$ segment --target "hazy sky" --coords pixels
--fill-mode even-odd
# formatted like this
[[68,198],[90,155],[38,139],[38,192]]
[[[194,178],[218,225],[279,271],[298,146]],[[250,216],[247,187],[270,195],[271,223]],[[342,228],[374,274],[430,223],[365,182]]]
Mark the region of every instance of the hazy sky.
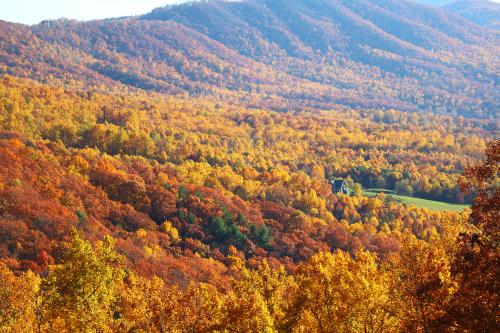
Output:
[[34,24],[46,19],[55,19],[63,17],[85,20],[115,17],[143,14],[148,12],[155,8],[175,3],[184,2],[181,0],[0,0],[0,20],[29,24]]
[[[86,20],[115,17],[143,14],[148,12],[155,8],[169,4],[184,2],[185,0],[0,0],[0,20],[29,24],[34,24],[46,19],[57,19],[62,17],[82,20]],[[493,1],[500,2],[500,0],[494,0]]]

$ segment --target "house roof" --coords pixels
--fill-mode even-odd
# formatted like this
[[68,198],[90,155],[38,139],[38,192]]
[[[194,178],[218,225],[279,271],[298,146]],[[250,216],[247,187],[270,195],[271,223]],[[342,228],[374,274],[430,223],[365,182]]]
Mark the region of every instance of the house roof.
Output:
[[339,187],[343,185],[344,184],[344,180],[340,179],[336,179],[338,180],[334,180],[330,183],[336,187]]

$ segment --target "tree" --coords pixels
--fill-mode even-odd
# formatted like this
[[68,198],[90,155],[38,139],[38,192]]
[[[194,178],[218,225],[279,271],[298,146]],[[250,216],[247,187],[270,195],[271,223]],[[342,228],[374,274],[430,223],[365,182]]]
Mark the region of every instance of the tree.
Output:
[[24,273],[19,276],[14,275],[5,264],[0,263],[0,333],[27,333],[36,332],[38,324],[37,316],[38,304],[38,296],[40,284],[40,277],[31,272]]
[[63,252],[60,262],[56,265],[50,266],[47,277],[43,280],[42,289],[44,299],[43,306],[49,331],[64,331],[87,332],[93,331],[106,332],[110,331],[110,326],[113,321],[113,315],[112,306],[115,299],[116,287],[120,281],[122,274],[121,270],[114,268],[112,264],[119,262],[122,258],[114,252],[114,240],[107,235],[103,241],[97,242],[94,248],[79,232],[73,229],[71,242],[63,244]]
[[443,314],[444,305],[450,298],[456,290],[456,285],[450,275],[450,261],[445,244],[439,241],[429,242],[417,239],[412,235],[406,235],[402,242],[401,250],[388,260],[386,269],[391,277],[390,288],[391,297],[397,304],[397,313],[403,319],[402,326],[406,332],[423,332],[428,333],[433,332],[432,323]]
[[339,250],[334,253],[320,253],[313,256],[310,261],[303,264],[299,267],[296,277],[300,293],[295,306],[299,320],[297,325],[298,331],[305,332],[380,332],[392,332],[398,329],[399,321],[394,315],[389,296],[389,275],[379,268],[375,260],[375,256],[366,252],[358,252],[355,259],[347,253]]
[[361,184],[357,183],[355,183],[353,187],[353,191],[356,197],[357,195],[358,197],[362,195],[362,188]]
[[252,224],[250,227],[250,235],[256,244],[265,248],[269,247],[269,242],[271,239],[271,234],[269,228],[265,224],[261,226],[258,227]]
[[500,332],[500,323],[498,312],[500,305],[500,253],[499,249],[500,239],[500,139],[490,143],[486,152],[486,160],[482,163],[467,169],[461,181],[461,187],[467,193],[476,192],[477,196],[472,207],[472,212],[470,218],[472,224],[477,228],[473,231],[462,235],[459,241],[459,250],[454,260],[452,273],[458,282],[458,291],[449,303],[446,313],[443,317],[436,321],[436,326],[444,330],[468,332]]
[[115,321],[113,327],[113,332],[128,332],[139,331],[160,333],[161,332],[174,332],[182,328],[181,324],[183,320],[182,312],[187,310],[181,303],[184,294],[175,286],[171,287],[166,286],[163,280],[157,277],[150,278],[150,279],[142,277],[133,272],[128,272],[124,279],[124,283],[119,285],[118,293],[115,310]]
[[233,283],[233,288],[234,292],[228,294],[225,300],[224,310],[225,314],[224,319],[224,329],[233,332],[276,332],[286,324],[286,305],[291,296],[287,293],[290,281],[283,268],[276,270],[272,270],[266,261],[262,262],[256,270],[247,269],[239,258],[232,257],[233,261],[232,269],[240,278]]
[[212,218],[212,222],[210,226],[211,227],[211,231],[213,236],[216,241],[221,242],[225,241],[226,238],[230,231],[223,218],[219,217]]

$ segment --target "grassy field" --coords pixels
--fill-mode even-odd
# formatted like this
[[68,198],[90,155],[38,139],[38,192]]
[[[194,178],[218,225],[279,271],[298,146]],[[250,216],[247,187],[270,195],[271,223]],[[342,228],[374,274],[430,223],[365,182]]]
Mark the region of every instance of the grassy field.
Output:
[[395,194],[392,190],[378,189],[367,189],[362,192],[365,196],[373,197],[382,192],[386,194],[387,197],[390,197],[398,201],[412,205],[421,208],[426,208],[433,211],[461,211],[466,208],[470,207],[469,205],[455,204],[418,198]]

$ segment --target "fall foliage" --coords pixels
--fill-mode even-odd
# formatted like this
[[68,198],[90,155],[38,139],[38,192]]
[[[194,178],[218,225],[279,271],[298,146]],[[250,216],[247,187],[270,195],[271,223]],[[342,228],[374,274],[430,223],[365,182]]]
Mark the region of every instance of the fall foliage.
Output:
[[[164,7],[142,16],[87,22],[60,19],[27,26],[0,21],[0,333],[107,332],[127,333],[154,332],[376,333],[499,332],[499,293],[500,151],[498,111],[498,34],[455,15],[451,20],[439,9],[404,1],[213,0]],[[461,209],[442,209],[411,204],[419,200]],[[346,191],[335,190],[335,181],[345,185]]]
[[377,1],[260,0],[214,1],[190,1],[184,4],[159,8],[147,14],[117,19],[82,22],[65,19],[44,21],[32,26],[0,22],[0,73],[33,79],[58,86],[118,91],[153,91],[180,96],[211,97],[235,104],[281,111],[328,110],[344,107],[367,109],[396,109],[406,111],[429,111],[433,113],[498,120],[498,64],[499,42],[498,31],[489,30],[443,9],[419,5],[412,1],[391,0]]
[[[498,141],[486,142],[496,135],[483,122],[429,115],[396,114],[408,122],[387,123],[379,119],[379,112],[341,111],[337,114],[281,114],[263,110],[245,110],[204,100],[163,99],[158,95],[128,95],[84,94],[47,87],[6,76],[1,84],[0,207],[1,298],[0,325],[1,332],[97,331],[102,332],[375,332],[494,331],[497,326],[498,281]],[[363,195],[360,184],[369,186],[374,182],[389,189],[403,182],[420,196],[460,201],[474,198],[471,212],[432,211],[389,200],[382,193],[372,198]],[[327,179],[330,175],[344,177],[358,188],[352,195],[333,194]],[[465,166],[481,158],[476,147],[486,146],[486,163],[467,168],[463,177],[458,176]],[[422,135],[405,135],[410,128]]]

